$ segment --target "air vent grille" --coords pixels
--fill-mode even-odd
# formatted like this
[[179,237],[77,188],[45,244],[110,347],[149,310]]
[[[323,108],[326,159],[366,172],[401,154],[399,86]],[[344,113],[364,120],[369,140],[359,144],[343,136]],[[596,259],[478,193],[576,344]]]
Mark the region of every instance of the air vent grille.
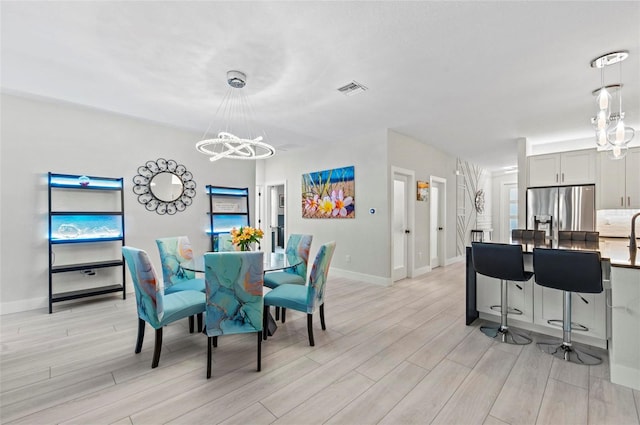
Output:
[[337,90],[346,96],[351,96],[355,94],[363,92],[367,90],[367,87],[359,83],[354,80],[354,81],[351,82],[343,86],[338,88]]

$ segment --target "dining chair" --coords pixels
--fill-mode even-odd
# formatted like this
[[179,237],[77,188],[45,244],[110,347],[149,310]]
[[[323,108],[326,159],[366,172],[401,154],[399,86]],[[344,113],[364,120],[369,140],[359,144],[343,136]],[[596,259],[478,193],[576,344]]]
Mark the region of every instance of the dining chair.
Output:
[[157,279],[155,270],[146,251],[123,245],[122,252],[127,264],[132,278],[136,299],[138,318],[138,332],[135,353],[140,353],[143,342],[146,323],[155,329],[155,344],[152,364],[152,368],[157,368],[161,352],[163,332],[163,327],[178,320],[191,317],[197,315],[201,321],[202,314],[205,310],[205,295],[202,291],[187,290],[166,294]]
[[217,346],[217,338],[224,335],[250,333],[257,333],[257,371],[261,371],[261,346],[263,323],[263,252],[237,251],[239,252],[217,252],[204,254],[206,293],[206,309],[205,332],[208,338],[207,347],[207,378],[211,378],[212,346]]
[[290,264],[296,265],[280,271],[269,272],[265,274],[264,285],[272,289],[284,284],[294,284],[305,285],[307,277],[307,269],[310,247],[313,239],[313,235],[297,234],[291,234],[288,239],[285,251],[287,257]]
[[[290,264],[295,266],[279,271],[270,272],[265,274],[264,285],[270,288],[275,288],[283,284],[292,284],[305,285],[307,280],[307,269],[310,247],[313,239],[313,235],[299,234],[291,234],[288,239],[285,250],[285,254]],[[280,308],[276,307],[276,320],[280,319]],[[282,314],[283,324],[286,319],[286,313],[284,310]]]
[[[263,316],[264,323],[262,328],[266,330],[266,321],[268,317],[269,307],[272,306],[296,310],[307,314],[307,327],[310,346],[314,346],[314,342],[312,322],[313,313],[319,309],[322,330],[326,330],[324,311],[324,301],[326,281],[330,264],[336,245],[335,240],[322,245],[317,254],[306,285],[290,284],[283,284],[273,289],[264,295],[264,305],[267,310]],[[263,330],[263,338],[267,340],[267,332]]]
[[193,253],[190,242],[187,236],[180,236],[155,239],[159,252],[162,269],[165,294],[169,294],[180,291],[187,290],[194,290],[204,292],[205,288],[204,278],[196,278],[195,272],[190,270],[184,269],[181,265],[182,263],[193,260]]

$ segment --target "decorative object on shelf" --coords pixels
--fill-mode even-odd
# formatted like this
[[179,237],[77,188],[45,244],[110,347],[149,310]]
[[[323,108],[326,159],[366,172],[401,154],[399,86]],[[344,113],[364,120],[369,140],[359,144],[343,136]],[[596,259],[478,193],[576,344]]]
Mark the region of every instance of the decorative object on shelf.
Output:
[[241,251],[250,251],[250,243],[259,243],[264,235],[264,233],[261,229],[248,226],[243,226],[238,229],[234,227],[231,231],[232,240],[233,244],[239,247]]
[[167,160],[160,158],[156,161],[148,161],[137,169],[138,173],[133,179],[134,184],[133,191],[138,196],[138,200],[148,211],[156,211],[160,215],[167,214],[172,215],[179,211],[184,211],[187,206],[191,205],[196,194],[196,184],[191,173],[182,165],[173,160]]
[[224,130],[219,132],[215,138],[206,138],[213,123],[206,130],[202,140],[196,143],[196,149],[203,154],[210,156],[210,161],[215,161],[223,158],[236,159],[263,159],[274,155],[275,149],[263,140],[263,136],[252,133],[251,122],[252,108],[241,89],[246,85],[247,76],[243,72],[232,70],[227,72],[227,80],[229,88],[216,113],[216,119],[225,121]]
[[232,243],[230,233],[233,228],[240,228],[250,225],[249,208],[249,188],[243,188],[227,187],[207,185],[206,190],[209,200],[209,228],[207,232],[210,236],[212,252],[221,251],[235,250]]
[[90,182],[90,178],[86,176],[83,175],[78,178],[78,182],[80,186],[85,187],[89,186]]
[[[609,157],[612,159],[621,159],[626,155],[629,143],[633,138],[635,134],[635,130],[631,127],[625,126],[624,120],[625,114],[622,108],[622,63],[629,55],[629,51],[624,50],[607,53],[592,60],[590,64],[592,68],[599,68],[601,72],[601,87],[592,91],[592,93],[596,98],[596,102],[598,106],[596,116],[591,118],[591,122],[596,132],[596,145],[600,148],[608,147]],[[619,64],[620,82],[616,84],[605,85],[604,71],[605,67],[615,64]],[[617,95],[618,105],[618,111],[612,112],[613,95]]]
[[309,173],[302,176],[302,218],[355,218],[355,195],[354,166],[346,167]]
[[479,215],[484,213],[485,199],[485,194],[483,189],[481,189],[476,192],[474,201],[475,203],[475,207],[476,211]]
[[428,202],[429,184],[429,182],[421,181],[417,181],[417,201]]

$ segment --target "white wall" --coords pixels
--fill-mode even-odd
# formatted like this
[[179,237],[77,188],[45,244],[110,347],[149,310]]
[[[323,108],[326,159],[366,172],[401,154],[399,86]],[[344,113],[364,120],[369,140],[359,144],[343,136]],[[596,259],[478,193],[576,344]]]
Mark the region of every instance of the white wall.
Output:
[[[456,167],[456,158],[449,155],[431,146],[410,137],[394,131],[389,131],[389,165],[407,169],[415,171],[415,180],[429,181],[431,176],[447,179],[446,206],[446,250],[445,255],[448,262],[456,259],[456,177],[455,173]],[[415,224],[414,237],[415,243],[414,254],[414,262],[416,269],[428,267],[431,256],[429,249],[429,222],[430,202],[417,202],[414,196],[415,214]],[[417,254],[421,251],[425,253],[421,260]],[[415,193],[418,188],[413,188]]]
[[[275,157],[268,159],[258,167],[258,185],[269,184],[273,182],[286,182],[286,206],[285,225],[287,234],[296,233],[312,234],[311,261],[315,257],[318,247],[328,241],[336,240],[336,249],[331,265],[331,273],[351,277],[378,284],[389,284],[391,275],[389,193],[389,180],[387,162],[387,135],[385,130],[377,133],[341,141],[329,141],[316,149],[278,153]],[[301,191],[302,175],[306,173],[354,165],[355,183],[355,219],[302,219],[302,196]],[[373,216],[368,212],[370,208],[375,208],[376,212]],[[347,262],[347,254],[352,259]]]
[[[1,194],[0,217],[0,306],[2,314],[47,306],[48,295],[47,194],[46,175],[48,171],[63,173],[102,176],[125,177],[125,208],[126,244],[148,250],[157,270],[161,274],[155,239],[162,236],[189,235],[195,252],[209,250],[209,240],[205,233],[208,223],[208,201],[204,191],[207,184],[250,188],[252,194],[255,186],[255,164],[251,161],[222,160],[212,163],[204,156],[196,151],[194,145],[202,134],[182,130],[101,111],[37,99],[30,99],[3,94],[1,98],[2,112],[1,116],[0,179]],[[191,206],[174,216],[160,215],[145,210],[132,192],[132,179],[138,167],[150,160],[161,158],[176,160],[191,171],[197,184],[198,193]]]

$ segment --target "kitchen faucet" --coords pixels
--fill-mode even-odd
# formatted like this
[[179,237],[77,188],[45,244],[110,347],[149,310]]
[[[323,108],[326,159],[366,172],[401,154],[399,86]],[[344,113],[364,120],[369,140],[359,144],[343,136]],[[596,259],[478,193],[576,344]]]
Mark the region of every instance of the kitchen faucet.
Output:
[[631,226],[630,243],[629,247],[630,251],[635,253],[636,247],[637,249],[635,230],[635,224],[636,218],[640,216],[640,212],[633,215],[633,216],[631,220]]

